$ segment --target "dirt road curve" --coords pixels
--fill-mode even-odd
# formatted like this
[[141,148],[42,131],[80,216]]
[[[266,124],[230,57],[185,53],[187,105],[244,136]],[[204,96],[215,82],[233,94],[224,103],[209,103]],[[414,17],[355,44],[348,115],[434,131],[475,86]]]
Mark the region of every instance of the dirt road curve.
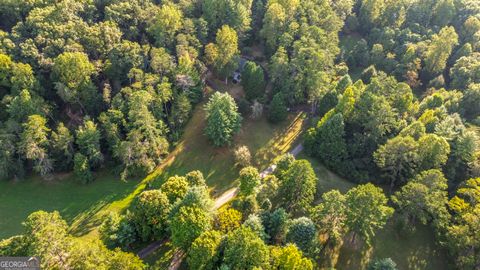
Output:
[[239,190],[237,189],[239,188],[232,188],[224,193],[219,197],[215,200],[214,207],[215,210],[219,209],[219,208],[225,204],[237,195]]

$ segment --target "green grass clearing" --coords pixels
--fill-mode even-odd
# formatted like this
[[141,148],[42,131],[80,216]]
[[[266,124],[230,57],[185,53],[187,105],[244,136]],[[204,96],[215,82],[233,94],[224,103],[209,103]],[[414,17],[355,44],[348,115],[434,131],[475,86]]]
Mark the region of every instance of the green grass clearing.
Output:
[[371,249],[361,248],[353,248],[348,242],[342,246],[336,267],[337,269],[354,270],[366,268],[370,258],[391,258],[397,265],[398,269],[407,270],[445,270],[452,269],[448,264],[446,251],[436,243],[435,237],[433,230],[430,226],[418,226],[414,232],[410,232],[400,231],[394,224],[390,223],[383,229],[378,231]]
[[50,181],[43,180],[38,177],[33,177],[26,180],[14,181],[0,181],[0,216],[0,239],[9,237],[23,232],[23,228],[21,224],[31,212],[40,210],[51,211],[57,210],[69,224],[74,224],[72,232],[76,235],[80,235],[86,232],[98,224],[94,222],[87,222],[100,210],[113,202],[123,198],[132,192],[136,188],[138,181],[121,182],[118,177],[113,176],[107,172],[98,172],[95,182],[89,185],[83,185],[77,182],[73,176],[68,176],[63,179],[58,179]]

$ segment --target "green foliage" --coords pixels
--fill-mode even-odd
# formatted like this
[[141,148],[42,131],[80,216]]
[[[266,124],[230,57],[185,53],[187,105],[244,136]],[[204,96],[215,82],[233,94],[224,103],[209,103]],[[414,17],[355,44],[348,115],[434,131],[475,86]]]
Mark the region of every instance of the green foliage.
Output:
[[209,29],[212,33],[224,25],[228,25],[237,31],[242,40],[245,39],[248,34],[247,32],[250,30],[252,1],[242,1],[234,2],[226,0],[207,0],[202,2],[202,16],[208,24]]
[[260,179],[261,181],[260,175],[257,169],[253,167],[244,167],[240,172],[239,177],[240,187],[240,192],[243,196],[247,196],[251,195],[255,193],[257,188],[260,184]]
[[76,153],[74,156],[73,164],[74,162],[73,168],[75,176],[76,176],[81,183],[86,184],[91,182],[95,179],[94,178],[92,174],[90,165],[87,157],[80,153]]
[[134,200],[132,213],[133,215],[133,221],[140,237],[144,241],[155,239],[159,239],[165,235],[167,224],[167,219],[171,206],[166,195],[161,190],[150,190],[143,192]]
[[377,72],[375,66],[371,65],[362,72],[361,77],[362,81],[367,84],[368,84],[371,82],[372,78],[377,76]]
[[90,120],[86,120],[83,124],[84,125],[77,128],[76,135],[76,140],[75,142],[78,147],[80,153],[86,157],[90,166],[95,167],[99,166],[103,160],[103,156],[100,150],[100,140],[101,136],[100,132],[97,128],[97,126],[94,122]]
[[43,99],[37,96],[33,96],[27,89],[22,89],[19,94],[11,99],[10,104],[8,104],[7,111],[12,119],[19,122],[23,122],[27,120],[28,116],[35,114],[45,116],[46,112],[46,107],[45,103]]
[[477,106],[480,102],[480,84],[472,84],[464,91],[464,95],[463,98],[461,102],[461,107],[463,111],[464,116],[469,119],[474,119],[479,116],[480,116],[480,110],[479,106]]
[[313,201],[316,190],[316,185],[317,179],[315,173],[312,168],[310,163],[306,160],[297,160],[289,167],[284,176],[281,177],[279,194],[282,196],[283,204],[287,210],[297,212],[306,211],[310,206]]
[[314,263],[308,258],[303,256],[302,252],[296,246],[292,244],[288,244],[283,247],[276,247],[272,248],[271,253],[271,260],[273,261],[272,265],[275,269],[286,270],[293,270],[297,269],[312,270],[314,269]]
[[135,255],[117,250],[109,250],[98,240],[91,241],[73,237],[67,233],[67,224],[60,216],[58,212],[47,213],[43,211],[39,211],[31,214],[24,223],[25,231],[24,238],[28,247],[26,253],[22,256],[37,256],[43,258],[40,262],[43,269],[89,269],[93,267],[99,267],[103,269],[145,269],[143,262]]
[[202,209],[207,212],[211,212],[213,208],[214,203],[211,197],[207,188],[203,186],[194,186],[189,188],[182,200],[177,200],[173,206],[170,212],[169,217],[173,217],[178,211],[181,207],[186,206],[193,206],[198,207]]
[[114,153],[122,162],[124,166],[124,170],[121,178],[126,179],[129,174],[147,173],[151,172],[158,164],[164,154],[168,152],[169,144],[165,137],[168,130],[163,121],[157,120],[149,109],[152,101],[152,95],[145,91],[141,90],[132,94],[129,101],[128,120],[128,125],[129,131],[126,135],[126,140],[121,142]]
[[406,137],[398,136],[389,140],[388,140],[386,144],[380,146],[374,154],[375,163],[384,171],[390,180],[391,187],[395,186],[398,182],[403,183],[414,174],[419,158],[417,151],[418,147],[418,143],[411,137],[407,136]]
[[[290,67],[289,60],[286,49],[283,47],[279,47],[275,54],[271,57],[269,65],[269,77],[273,84],[273,88],[277,93],[280,92],[284,94],[284,97],[289,98],[291,97],[290,88],[293,82],[290,77]],[[273,7],[276,4],[272,4]]]
[[172,113],[170,115],[170,124],[173,128],[175,130],[179,130],[185,126],[187,122],[190,117],[190,114],[192,110],[192,106],[186,94],[182,93],[175,99],[173,105],[172,109]]
[[157,45],[162,46],[167,46],[169,47],[173,44],[175,35],[182,28],[183,15],[181,11],[175,5],[167,3],[163,5],[158,11],[151,25],[149,26],[148,31],[155,39]]
[[3,179],[9,179],[14,176],[22,176],[23,172],[23,167],[21,161],[16,158],[16,154],[15,143],[17,139],[15,135],[7,132],[6,130],[0,129],[0,177]]
[[222,28],[217,31],[216,38],[216,44],[210,43],[205,48],[205,53],[206,63],[213,66],[214,70],[222,77],[228,78],[237,67],[238,53],[239,55],[238,46],[238,39],[237,34],[234,29],[231,28],[227,25],[223,25]]
[[132,243],[136,241],[138,237],[136,233],[135,227],[131,218],[131,216],[128,212],[126,216],[122,216],[115,212],[110,212],[106,217],[99,229],[100,237],[104,244],[110,248],[118,247],[119,246],[125,248],[129,247]]
[[287,228],[288,214],[283,208],[278,208],[271,213],[269,212],[264,212],[262,215],[262,222],[265,228],[266,233],[270,236],[271,241],[274,243],[278,243],[282,241],[285,236]]
[[67,225],[58,212],[49,213],[42,211],[31,213],[23,224],[25,229],[25,234],[28,245],[27,254],[34,254],[42,257],[41,267],[48,269],[58,267],[63,268],[68,267],[67,265],[68,261],[66,260],[68,253],[59,251],[68,251],[70,247],[67,241]]
[[279,182],[278,178],[274,175],[267,175],[262,179],[262,183],[259,188],[256,198],[262,208],[262,209],[267,210],[271,207],[268,206],[271,205],[271,200],[275,199],[278,193],[279,186]]
[[283,121],[287,118],[288,114],[288,112],[287,107],[285,103],[283,94],[282,93],[278,93],[276,94],[275,94],[270,105],[270,108],[268,118],[270,122],[277,123]]
[[455,256],[455,262],[458,267],[469,268],[474,267],[478,253],[478,248],[480,245],[477,236],[479,232],[479,227],[480,209],[477,198],[475,190],[478,190],[479,179],[469,179],[457,192],[457,195],[450,200],[449,205],[450,209],[454,211],[455,215],[452,223],[448,226],[446,235],[447,239],[447,245],[449,249]]
[[115,45],[112,49],[108,54],[108,58],[105,63],[104,68],[106,75],[110,78],[122,82],[126,80],[128,72],[133,68],[141,65],[142,61],[141,50],[141,46],[137,43],[126,40],[124,40],[120,43]]
[[193,171],[192,171],[186,174],[185,177],[187,180],[189,185],[192,186],[197,186],[202,187],[206,186],[206,183],[202,172],[197,170]]
[[254,62],[248,61],[245,65],[244,69],[242,72],[242,79],[241,83],[244,88],[246,95],[247,100],[252,100],[260,98],[263,96],[265,90],[266,82],[265,84],[264,73],[262,67],[258,65]]
[[47,120],[39,115],[31,115],[23,125],[23,131],[20,136],[20,141],[18,145],[18,149],[19,151],[25,159],[33,161],[34,165],[33,169],[43,177],[48,177],[53,170],[52,161],[48,154],[48,147],[50,146],[50,142],[48,139],[48,134],[51,130],[46,126]]
[[314,156],[318,157],[325,165],[338,171],[343,168],[343,163],[347,158],[347,147],[345,139],[345,127],[342,114],[339,113],[332,116],[328,115],[321,119],[314,131],[308,133],[306,141],[306,146],[309,150],[308,151]]
[[161,187],[161,191],[167,196],[169,201],[173,204],[174,203],[178,200],[180,200],[185,196],[187,192],[189,187],[189,183],[185,177],[175,176],[173,176],[169,178],[164,182]]
[[242,213],[232,208],[222,208],[218,213],[216,219],[216,226],[218,230],[224,233],[227,233],[236,229],[241,226],[242,218]]
[[293,243],[303,251],[305,252],[309,250],[313,246],[315,239],[317,235],[317,231],[315,225],[311,219],[304,217],[292,220],[288,226],[286,237],[286,242]]
[[418,142],[418,155],[420,159],[420,168],[424,170],[439,168],[447,162],[448,156],[450,152],[450,146],[446,140],[442,137],[438,136],[434,134],[427,134],[420,138]]
[[74,154],[74,138],[70,131],[63,123],[59,123],[57,127],[56,131],[52,131],[51,136],[52,157],[54,159],[57,170],[67,170],[71,168]]
[[426,69],[431,75],[435,75],[439,73],[445,69],[447,60],[451,53],[453,49],[458,43],[458,35],[453,27],[446,27],[441,29],[437,36],[437,33],[432,37],[432,41],[427,50],[425,59]]
[[393,260],[389,258],[384,258],[386,259],[378,259],[371,262],[368,267],[368,270],[397,270],[396,264]]
[[398,211],[404,219],[404,223],[408,226],[413,226],[417,221],[425,225],[426,223],[432,222],[438,227],[448,220],[449,216],[447,208],[448,197],[447,188],[448,188],[447,181],[442,172],[438,170],[429,170],[421,173],[411,180],[392,196],[392,201],[398,206]]
[[251,154],[249,149],[247,146],[243,145],[244,146],[239,146],[239,147],[235,149],[234,154],[235,160],[235,164],[240,167],[246,167],[250,165],[251,163]]
[[286,154],[284,154],[276,158],[275,163],[276,167],[275,174],[278,178],[282,178],[283,176],[288,170],[296,160],[294,156],[292,154],[288,153]]
[[257,267],[264,268],[269,268],[269,251],[267,246],[251,229],[244,227],[240,227],[240,228],[228,234],[226,241],[224,255],[224,263],[232,269],[253,269]]
[[335,243],[340,241],[347,231],[346,222],[347,217],[346,214],[346,197],[337,190],[333,190],[322,194],[322,201],[319,205],[312,209],[311,217],[319,229],[319,233],[326,234],[328,237],[328,241],[332,240]]
[[90,82],[90,77],[94,72],[94,66],[90,63],[87,54],[76,52],[73,53],[67,52],[58,56],[55,60],[52,72],[52,79],[56,84],[56,89],[65,102],[73,102],[71,103],[80,102],[88,102],[88,100],[80,100],[81,92]]
[[192,244],[188,253],[187,261],[188,265],[191,269],[208,270],[213,270],[218,261],[220,256],[219,252],[222,239],[221,233],[216,231],[206,231],[199,236]]
[[219,147],[230,143],[234,134],[239,131],[242,119],[242,118],[238,112],[237,106],[231,96],[226,93],[224,94],[217,92],[214,93],[205,107],[207,124],[205,129],[205,133],[215,146]]
[[242,226],[243,226],[250,229],[258,235],[264,241],[268,239],[270,237],[266,234],[265,229],[262,220],[259,215],[255,214],[252,214],[246,219]]
[[193,242],[198,237],[203,233],[211,229],[212,218],[207,212],[197,207],[186,206],[180,208],[178,212],[173,218],[170,222],[171,239],[173,244],[178,247],[184,250],[188,250]]
[[260,208],[257,201],[255,196],[253,195],[249,195],[251,196],[240,196],[235,199],[232,203],[232,207],[233,207],[241,212],[243,217],[247,217],[253,214],[255,214],[259,212]]
[[381,189],[369,183],[355,187],[348,191],[346,195],[346,223],[348,227],[354,234],[352,241],[354,241],[357,234],[364,238],[367,244],[371,244],[376,230],[383,228],[387,221],[392,215],[395,210],[387,205],[387,198]]
[[9,56],[2,53],[0,53],[0,86],[6,87],[10,87],[10,82],[9,78],[11,77],[12,71],[13,62]]
[[19,236],[14,236],[0,241],[0,255],[3,256],[21,256],[25,254],[27,254],[27,244],[25,240],[25,237],[21,235],[17,235]]

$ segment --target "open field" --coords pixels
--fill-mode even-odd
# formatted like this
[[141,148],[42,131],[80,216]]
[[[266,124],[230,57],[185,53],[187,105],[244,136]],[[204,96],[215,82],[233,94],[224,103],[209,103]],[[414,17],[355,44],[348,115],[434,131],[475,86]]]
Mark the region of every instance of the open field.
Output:
[[436,244],[433,229],[429,226],[423,226],[419,225],[414,232],[407,232],[399,230],[394,224],[390,223],[383,229],[378,231],[371,249],[365,248],[353,248],[348,242],[342,246],[336,267],[338,269],[352,270],[365,269],[369,259],[378,258],[391,258],[397,265],[398,269],[407,270],[445,270],[452,269],[448,264],[446,251]]
[[36,177],[21,181],[0,181],[0,216],[0,239],[8,237],[22,232],[21,222],[32,212],[39,210],[51,211],[58,210],[66,221],[75,225],[72,228],[75,234],[81,234],[89,230],[95,224],[81,221],[90,220],[99,210],[106,207],[114,202],[126,197],[137,187],[138,182],[134,181],[124,182],[106,172],[97,173],[97,178],[95,182],[90,185],[83,185],[74,180],[74,176],[68,176],[63,179],[58,179],[48,182]]

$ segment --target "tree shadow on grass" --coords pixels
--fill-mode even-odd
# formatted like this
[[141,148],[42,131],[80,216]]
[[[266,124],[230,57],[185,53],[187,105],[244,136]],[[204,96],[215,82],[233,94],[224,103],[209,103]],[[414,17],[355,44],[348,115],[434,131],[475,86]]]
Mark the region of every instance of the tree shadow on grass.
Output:
[[64,219],[71,224],[69,230],[73,236],[84,236],[100,226],[104,219],[104,216],[109,213],[108,208],[116,202],[120,202],[134,195],[131,194],[137,193],[141,188],[143,191],[142,183],[135,180],[129,180],[127,183],[123,182],[117,182],[112,184],[127,185],[122,190],[115,189],[113,192],[106,195],[96,201],[87,208],[76,215],[69,213],[67,209],[61,211],[69,214],[63,214]]

